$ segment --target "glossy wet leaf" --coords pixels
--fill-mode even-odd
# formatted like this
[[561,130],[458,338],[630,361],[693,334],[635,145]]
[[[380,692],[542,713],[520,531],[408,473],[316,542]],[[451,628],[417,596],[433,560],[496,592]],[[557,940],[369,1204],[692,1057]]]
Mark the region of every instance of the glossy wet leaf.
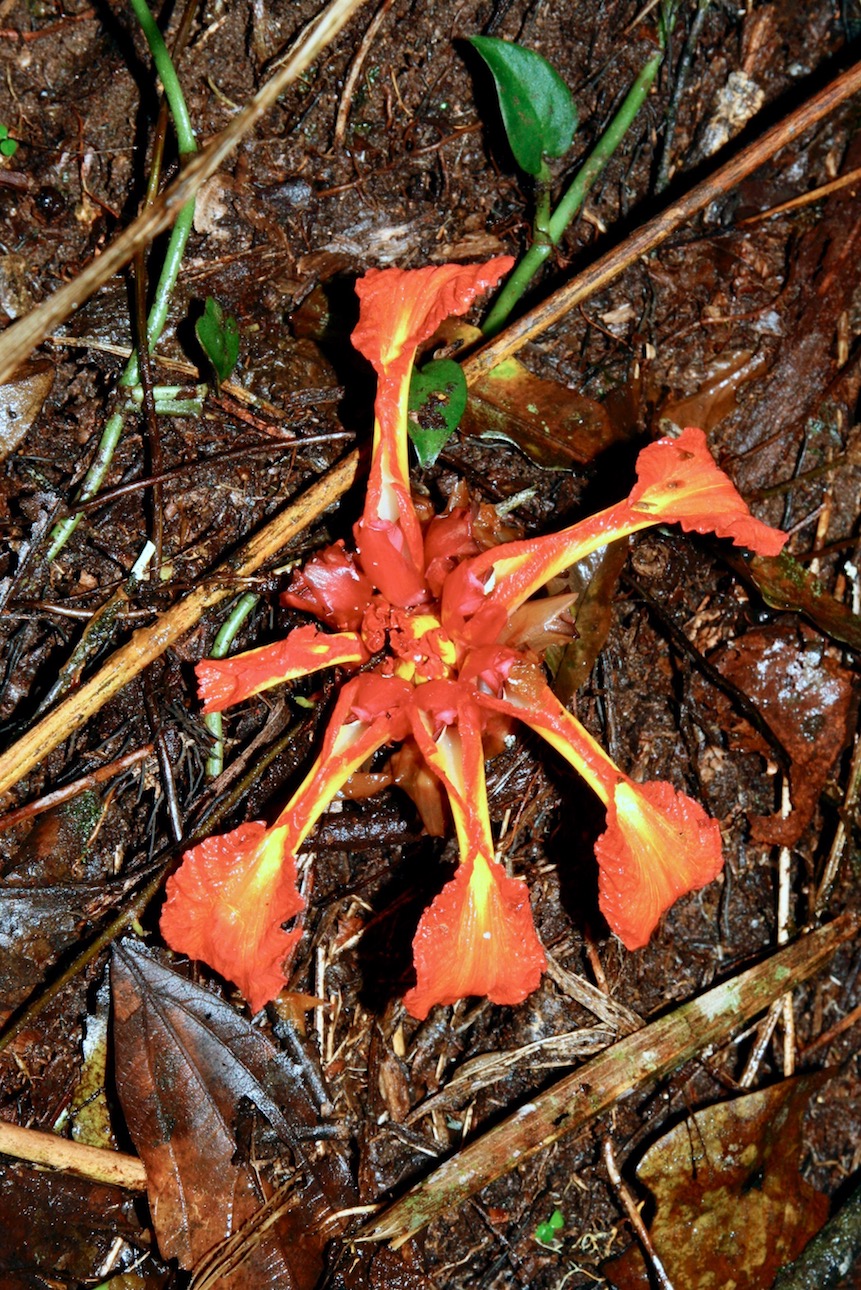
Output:
[[101,1269],[145,1259],[149,1235],[143,1231],[135,1209],[135,1198],[121,1189],[65,1174],[4,1160],[0,1165],[0,1282],[5,1290],[32,1290],[36,1287],[96,1285]]
[[551,647],[544,655],[553,677],[553,691],[567,707],[576,693],[585,683],[608,636],[612,620],[612,604],[619,577],[627,559],[628,541],[623,539],[601,548],[573,566],[564,577],[565,584],[576,596],[571,612],[576,635],[565,647]]
[[[771,1285],[778,1268],[795,1257],[827,1219],[829,1198],[816,1190],[801,1177],[802,1124],[808,1101],[827,1077],[821,1074],[789,1080],[762,1091],[718,1104],[681,1121],[648,1150],[637,1168],[637,1176],[655,1197],[656,1211],[649,1233],[672,1284],[690,1290],[758,1290]],[[650,1285],[638,1246],[634,1246],[603,1270],[617,1290],[639,1290]]]
[[[839,662],[826,652],[823,639],[804,626],[799,629],[793,619],[783,619],[764,628],[745,633],[724,651],[717,663],[722,674],[750,698],[791,758],[790,775],[792,811],[785,820],[779,814],[751,819],[752,836],[758,841],[774,845],[794,845],[810,822],[833,765],[850,736],[849,721],[853,695],[852,679]],[[765,751],[756,735],[751,746],[758,751]]]
[[520,168],[536,177],[541,174],[544,157],[560,157],[570,148],[578,120],[576,107],[566,84],[551,65],[537,52],[498,38],[476,35],[470,42],[490,69],[496,86],[503,123],[511,150]]
[[450,359],[431,360],[420,369],[414,368],[410,386],[409,407],[410,413],[409,434],[421,466],[428,467],[434,464],[443,448],[457,428],[467,405],[467,384],[460,365]]
[[743,573],[752,580],[765,601],[772,608],[799,612],[824,633],[848,646],[856,652],[861,652],[861,617],[831,595],[820,580],[801,565],[786,551],[775,557],[755,557],[744,564]]
[[[322,1113],[311,1093],[307,1067],[291,1061],[223,999],[189,981],[131,940],[116,949],[112,969],[114,1001],[117,1088],[129,1131],[147,1170],[149,1200],[160,1251],[185,1267],[196,1267],[205,1256],[217,1262],[221,1242],[235,1240],[244,1223],[251,1225],[231,1254],[240,1269],[228,1282],[234,1288],[276,1284],[289,1290],[315,1286],[322,1267],[322,1251],[333,1230],[324,1235],[323,1224],[333,1211],[356,1203],[349,1172],[338,1150],[328,1147],[319,1155],[315,1139]],[[254,1130],[250,1107],[262,1113],[278,1141],[265,1140],[282,1167],[294,1165],[289,1198],[283,1198],[268,1183],[245,1130]],[[258,1222],[265,1205],[267,1223]],[[219,1273],[219,1285],[229,1284]]]
[[[577,393],[559,382],[536,376],[514,358],[500,364],[470,387],[469,402],[461,423],[461,432],[489,440],[501,440],[512,444],[538,465],[546,469],[573,470],[592,461],[609,446],[626,436],[615,426],[602,404]],[[469,345],[482,339],[479,329],[461,323],[441,329],[447,339]]]
[[239,355],[239,329],[236,319],[226,314],[219,303],[212,297],[207,297],[204,312],[195,324],[195,334],[211,365],[218,386],[229,377],[235,366]]

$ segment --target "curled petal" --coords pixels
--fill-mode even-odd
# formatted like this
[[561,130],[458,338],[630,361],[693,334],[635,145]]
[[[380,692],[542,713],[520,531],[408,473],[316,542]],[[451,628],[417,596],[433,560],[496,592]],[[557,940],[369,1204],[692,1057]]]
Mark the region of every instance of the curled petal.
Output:
[[320,552],[306,563],[303,569],[295,574],[288,589],[281,598],[283,604],[309,612],[338,630],[358,630],[365,610],[373,594],[372,584],[356,565],[354,556],[346,551],[342,540]]
[[379,377],[387,375],[398,362],[408,371],[418,345],[430,337],[445,318],[464,314],[478,296],[495,286],[503,275],[513,267],[514,258],[505,256],[477,265],[450,264],[410,270],[394,268],[369,270],[355,285],[361,304],[359,322],[351,335],[353,344],[374,367]]
[[309,625],[294,630],[284,640],[222,660],[210,659],[201,661],[195,668],[204,712],[217,712],[283,682],[301,677],[335,665],[358,665],[366,661],[369,656],[360,638],[353,632],[329,634]]
[[599,905],[611,929],[631,951],[646,945],[660,917],[680,896],[703,887],[718,875],[722,867],[721,839],[718,825],[698,804],[664,780],[638,785],[622,778],[608,807],[607,828],[595,846],[599,869]]
[[700,429],[688,427],[676,438],[663,438],[643,449],[637,459],[638,482],[628,498],[628,504],[634,511],[648,514],[655,522],[677,522],[687,531],[714,533],[761,555],[772,556],[779,554],[787,540],[787,536],[752,516],[745,502],[728,477],[715,463],[709,451],[705,434]]
[[411,496],[408,467],[408,401],[411,369],[417,346],[431,335],[446,317],[465,312],[478,294],[493,286],[513,264],[511,257],[502,257],[483,266],[442,265],[407,271],[395,268],[369,271],[355,286],[360,302],[360,319],[352,335],[354,345],[372,364],[378,376],[372,458],[364,510],[355,532],[363,568],[378,589],[396,606],[418,605],[425,596],[422,534]]
[[169,946],[195,960],[202,960],[238,986],[254,1013],[276,996],[286,982],[284,966],[301,936],[301,928],[286,932],[281,925],[305,906],[296,888],[294,856],[284,851],[285,831],[277,828],[268,831],[260,821],[244,824],[229,834],[208,838],[185,854],[181,867],[167,881],[167,898],[161,917],[161,931]]
[[496,1004],[517,1005],[536,989],[547,961],[535,932],[527,888],[523,882],[508,876],[499,863],[481,854],[461,864],[452,880],[443,889],[421,919],[413,944],[418,984],[406,994],[404,1002],[411,1015],[423,1020],[434,1004],[450,1004],[465,996],[484,995]]

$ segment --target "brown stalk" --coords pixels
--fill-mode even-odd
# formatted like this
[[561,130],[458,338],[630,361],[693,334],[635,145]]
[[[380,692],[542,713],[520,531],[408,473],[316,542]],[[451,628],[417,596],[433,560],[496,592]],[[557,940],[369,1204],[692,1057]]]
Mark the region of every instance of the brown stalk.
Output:
[[602,256],[533,309],[516,320],[491,342],[472,354],[462,365],[468,382],[472,384],[545,331],[583,301],[606,287],[637,261],[652,251],[712,202],[724,195],[783,148],[830,113],[843,102],[861,89],[861,62],[858,62],[700,183],[638,229],[618,246]]
[[237,580],[250,576],[345,493],[356,478],[360,456],[358,449],[353,451],[249,540],[184,599],[160,616],[154,624],[135,631],[129,641],[108,658],[96,674],[24,735],[0,758],[0,794],[8,790],[40,763],[46,755],[87,722],[111,698],[197,623],[205,611],[234,594]]
[[36,347],[40,344],[99,288],[131,260],[138,248],[147,245],[172,225],[179,211],[197,192],[203,182],[215,173],[237,145],[254,127],[280,96],[313,62],[366,0],[332,0],[325,10],[305,28],[285,61],[228,126],[186,164],[176,181],[148,207],[94,260],[75,278],[61,288],[34,310],[8,327],[0,338],[0,383],[8,381]]

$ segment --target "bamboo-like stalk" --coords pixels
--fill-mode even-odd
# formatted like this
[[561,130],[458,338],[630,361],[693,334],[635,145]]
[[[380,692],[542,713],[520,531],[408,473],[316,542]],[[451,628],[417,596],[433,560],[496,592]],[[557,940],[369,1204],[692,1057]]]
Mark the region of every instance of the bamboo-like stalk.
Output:
[[54,1134],[22,1127],[0,1121],[0,1154],[64,1172],[69,1172],[96,1182],[114,1185],[141,1192],[146,1189],[146,1174],[144,1164],[136,1157],[115,1151],[91,1146],[60,1137]]
[[0,759],[0,795],[27,775],[46,755],[85,724],[111,698],[197,623],[207,609],[236,594],[237,580],[250,576],[345,493],[356,478],[360,456],[359,450],[354,450],[265,526],[190,593],[149,626],[135,631],[127,643],[114,652],[91,679],[69,696],[25,734]]
[[792,988],[824,966],[839,946],[858,932],[858,919],[845,914],[831,924],[798,939],[763,962],[714,987],[605,1050],[454,1155],[351,1239],[364,1241],[389,1240],[396,1249],[433,1220],[452,1210],[456,1212],[478,1191],[570,1133],[582,1130],[589,1122],[638,1089],[665,1076],[715,1044],[727,1041],[732,1033]]

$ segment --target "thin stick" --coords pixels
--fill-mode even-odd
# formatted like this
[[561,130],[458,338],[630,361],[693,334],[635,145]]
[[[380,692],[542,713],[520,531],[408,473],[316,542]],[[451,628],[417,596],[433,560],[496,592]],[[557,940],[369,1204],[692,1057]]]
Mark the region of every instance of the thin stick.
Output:
[[134,765],[144,760],[153,753],[153,744],[147,744],[46,795],[0,817],[0,832],[7,830],[65,802],[94,787],[105,780],[112,778]]
[[371,21],[363,37],[344,82],[334,132],[334,145],[338,147],[342,144],[346,131],[354,88],[361,74],[367,56],[383,22],[394,0],[384,0]]
[[659,1290],[674,1290],[673,1286],[652,1241],[633,1196],[621,1175],[616,1163],[610,1139],[606,1138],[603,1144],[603,1155],[609,1179],[641,1244],[650,1264],[653,1278]]
[[710,203],[730,190],[788,144],[861,89],[861,62],[858,62],[778,124],[678,200],[643,225],[621,244],[601,257],[543,302],[517,320],[489,344],[484,346],[464,362],[463,367],[468,383],[472,384],[558,321],[583,301],[606,287],[637,261],[651,252]]
[[22,1127],[0,1121],[0,1154],[65,1172],[69,1172],[93,1181],[122,1187],[139,1192],[146,1189],[146,1172],[143,1164],[138,1158],[119,1152],[86,1145],[48,1133]]
[[173,224],[179,212],[213,174],[284,92],[315,60],[366,0],[332,0],[325,10],[305,28],[284,63],[231,122],[185,165],[177,180],[72,281],[60,288],[37,308],[7,327],[0,338],[0,383],[6,382],[37,347],[100,287],[129,262],[138,247],[150,243]]
[[86,723],[111,698],[197,623],[205,611],[235,594],[237,580],[250,576],[347,491],[357,476],[360,453],[356,449],[250,539],[195,590],[161,616],[154,624],[137,630],[126,644],[109,657],[99,671],[21,738],[0,759],[0,794],[7,791],[43,760],[45,756]]

